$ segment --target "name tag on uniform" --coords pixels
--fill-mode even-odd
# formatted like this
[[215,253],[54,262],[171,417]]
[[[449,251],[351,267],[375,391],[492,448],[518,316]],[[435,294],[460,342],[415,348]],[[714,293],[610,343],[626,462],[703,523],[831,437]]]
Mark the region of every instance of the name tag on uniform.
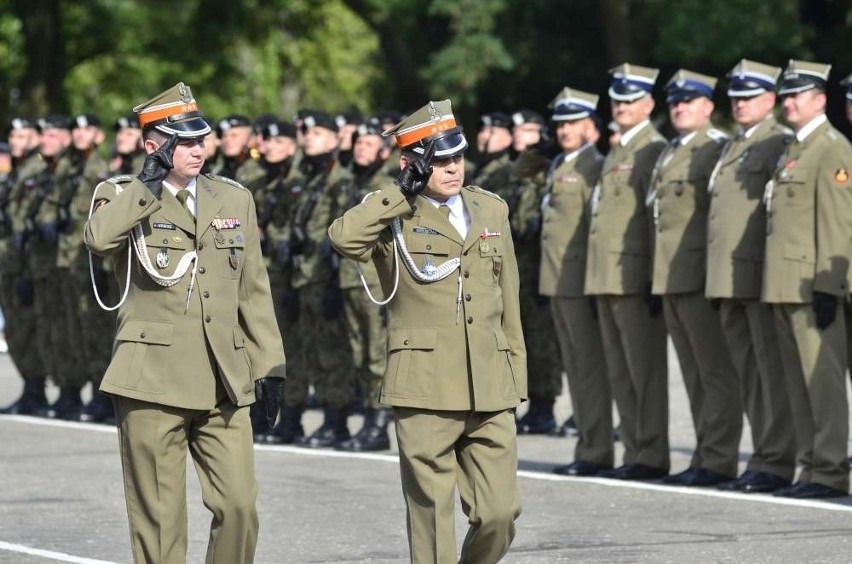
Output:
[[175,225],[170,223],[154,222],[153,224],[153,228],[158,229],[174,230],[176,229]]
[[414,227],[413,230],[414,233],[430,235],[438,235],[438,232],[430,228],[424,227]]

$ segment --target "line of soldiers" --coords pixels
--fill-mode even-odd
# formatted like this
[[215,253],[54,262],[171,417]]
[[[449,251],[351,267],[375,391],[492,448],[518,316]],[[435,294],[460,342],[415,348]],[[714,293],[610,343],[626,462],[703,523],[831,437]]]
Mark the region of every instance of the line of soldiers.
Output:
[[[791,490],[796,457],[803,466],[797,496],[833,495],[849,488],[839,455],[846,396],[837,389],[837,370],[844,371],[846,348],[836,342],[852,312],[846,300],[850,232],[844,222],[849,181],[848,142],[825,122],[824,105],[829,66],[791,60],[779,89],[785,118],[796,134],[774,121],[773,113],[780,68],[743,59],[729,74],[728,96],[740,132],[732,139],[710,125],[716,79],[681,69],[665,84],[669,116],[678,136],[669,143],[650,124],[658,70],[626,63],[612,70],[610,97],[613,121],[606,132],[597,113],[598,96],[567,87],[553,101],[550,121],[531,110],[483,115],[477,138],[480,159],[466,171],[471,183],[492,190],[508,202],[521,278],[522,316],[528,351],[530,406],[517,423],[519,434],[578,434],[574,463],[556,470],[568,475],[606,475],[626,479],[664,479],[667,483],[720,486],[745,491]],[[289,122],[268,114],[254,119],[235,114],[211,123],[205,171],[237,180],[255,194],[264,252],[288,358],[288,374],[281,416],[271,429],[260,412],[254,417],[255,441],[357,450],[388,449],[389,411],[377,401],[386,359],[385,313],[362,289],[362,281],[378,301],[382,296],[373,267],[341,259],[330,247],[325,232],[332,220],[398,174],[398,149],[381,133],[401,119],[398,112],[381,112],[370,118],[302,110]],[[100,395],[83,407],[79,390],[88,380],[97,384],[109,357],[114,318],[94,305],[91,284],[115,302],[121,288],[108,282],[111,265],[97,262],[90,278],[78,231],[87,216],[92,187],[109,174],[136,174],[144,157],[135,116],[115,122],[115,152],[107,163],[96,149],[104,137],[97,117],[87,113],[71,120],[56,115],[37,121],[13,119],[8,136],[14,164],[0,186],[0,250],[4,255],[0,292],[11,356],[25,381],[22,398],[3,411],[98,421],[112,419],[110,401]],[[672,336],[684,376],[697,435],[697,445],[689,469],[669,477],[666,335]],[[745,474],[734,480],[743,412],[750,418],[754,451]],[[325,414],[322,426],[307,437],[301,423],[312,386]],[[575,415],[558,427],[552,412],[566,372]],[[612,401],[619,411],[625,463],[614,470]],[[354,407],[365,409],[365,426],[351,437],[345,421]],[[58,402],[49,407],[43,394],[47,374],[63,389]],[[610,152],[605,159],[595,146],[602,133],[609,133]],[[846,243],[831,248],[827,235]],[[809,110],[799,98],[816,98]]]

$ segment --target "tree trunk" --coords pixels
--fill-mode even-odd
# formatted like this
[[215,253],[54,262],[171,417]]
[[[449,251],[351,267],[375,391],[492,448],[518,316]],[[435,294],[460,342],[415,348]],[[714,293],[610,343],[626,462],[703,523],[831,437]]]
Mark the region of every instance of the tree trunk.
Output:
[[20,102],[17,113],[35,116],[66,110],[66,99],[63,86],[66,71],[65,50],[62,22],[61,2],[54,0],[11,0],[12,9],[21,22],[24,41],[25,58],[27,63],[20,85]]
[[605,40],[610,67],[636,58],[633,51],[630,16],[629,0],[600,0],[600,14],[605,32]]

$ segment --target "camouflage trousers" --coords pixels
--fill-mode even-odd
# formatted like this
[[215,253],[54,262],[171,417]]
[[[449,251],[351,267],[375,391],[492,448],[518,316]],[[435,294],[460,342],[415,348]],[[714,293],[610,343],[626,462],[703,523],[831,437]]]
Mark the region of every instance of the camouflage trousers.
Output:
[[[87,263],[67,269],[60,268],[62,282],[61,295],[65,317],[66,332],[63,336],[64,343],[63,349],[76,355],[82,372],[68,384],[83,386],[88,380],[98,386],[110,362],[116,327],[115,313],[102,310],[95,300],[92,290],[92,283]],[[108,305],[112,305],[118,298],[101,290],[101,299]]]
[[40,354],[37,337],[37,320],[33,303],[34,291],[31,280],[25,277],[24,273],[4,273],[0,278],[0,303],[5,319],[4,335],[8,345],[10,357],[23,379],[42,378],[47,375],[47,369]]
[[[328,319],[324,310],[325,283],[309,285],[298,290],[298,317],[294,325],[286,331],[293,346],[289,348],[286,339],[284,343],[287,359],[287,378],[284,391],[284,403],[288,406],[304,405],[307,401],[309,384],[313,384],[319,401],[325,406],[336,409],[346,407],[352,399],[352,355],[348,343],[342,317],[338,315],[336,319]],[[285,304],[285,307],[294,308],[294,304]]]
[[74,350],[69,350],[65,335],[68,329],[61,287],[63,282],[59,277],[60,273],[59,269],[55,269],[47,275],[34,278],[34,311],[37,325],[36,336],[38,349],[49,375],[57,386],[72,385],[81,379],[82,369],[78,352]]
[[[387,362],[387,331],[383,307],[372,303],[362,287],[344,289],[344,318],[358,384],[365,397],[368,407],[383,407],[379,400],[380,392]],[[378,287],[370,290],[375,295],[382,295]]]

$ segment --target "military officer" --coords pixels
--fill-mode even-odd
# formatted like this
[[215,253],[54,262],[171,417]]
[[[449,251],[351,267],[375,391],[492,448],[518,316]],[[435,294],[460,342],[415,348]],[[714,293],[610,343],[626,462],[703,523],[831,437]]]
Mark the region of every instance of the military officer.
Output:
[[826,98],[825,91],[830,65],[791,60],[785,70],[779,92],[785,119],[795,132],[794,140],[788,144],[763,194],[768,216],[762,299],[773,306],[785,373],[788,379],[801,468],[796,484],[775,491],[774,495],[804,499],[848,495],[849,465],[847,460],[848,422],[845,377],[847,354],[844,316],[836,313],[849,292],[849,235],[852,231],[852,148],[847,140],[829,124],[825,114]]
[[230,178],[247,187],[254,187],[265,174],[259,162],[260,154],[251,147],[252,129],[251,121],[244,115],[235,114],[227,116],[219,121],[218,125],[222,158],[222,165],[217,174]]
[[544,197],[544,214],[541,238],[541,269],[539,289],[541,294],[550,297],[550,309],[567,375],[578,438],[573,464],[555,468],[558,474],[581,476],[594,475],[605,469],[612,469],[614,461],[612,403],[594,297],[586,296],[584,292],[587,247],[590,218],[589,204],[593,189],[599,181],[603,158],[589,139],[594,128],[593,115],[597,112],[598,96],[571,88],[564,88],[553,102],[553,121],[558,142],[563,151],[551,164],[548,193]]
[[[429,103],[390,130],[402,148],[398,184],[386,186],[334,222],[328,231],[336,248],[347,257],[375,264],[389,302],[388,366],[381,399],[393,407],[400,458],[402,484],[406,507],[411,562],[497,563],[507,551],[514,536],[514,520],[520,513],[516,473],[517,455],[513,410],[526,396],[525,354],[518,300],[518,275],[505,202],[480,187],[464,186],[463,154],[467,143],[453,116],[449,100]],[[457,487],[470,524],[459,559],[456,552],[453,499]]]
[[479,153],[479,159],[472,171],[473,185],[483,186],[505,199],[510,198],[511,190],[509,176],[511,169],[511,161],[510,150],[513,144],[513,138],[511,130],[513,124],[510,117],[502,112],[494,112],[480,116],[480,127],[477,137],[477,149]]
[[45,391],[47,368],[39,352],[36,328],[38,321],[34,313],[34,297],[31,277],[23,250],[25,220],[30,203],[36,192],[36,180],[46,165],[39,152],[40,138],[35,120],[21,116],[10,120],[8,139],[12,158],[13,169],[3,183],[0,204],[2,236],[0,240],[0,302],[5,318],[4,334],[9,348],[9,354],[24,383],[23,393],[14,403],[3,408],[0,413],[47,416],[48,406]]
[[121,116],[115,122],[113,127],[115,134],[115,156],[110,162],[110,171],[116,174],[137,174],[140,170],[145,157],[145,153],[142,144],[142,131],[135,115]]
[[711,175],[707,246],[707,261],[705,294],[719,309],[723,331],[731,357],[740,380],[744,409],[750,423],[753,451],[744,473],[737,480],[719,485],[721,489],[743,491],[749,493],[770,492],[790,484],[795,468],[795,438],[789,400],[771,307],[759,301],[764,254],[766,223],[765,209],[761,201],[765,185],[773,173],[780,156],[791,139],[791,131],[777,123],[773,115],[776,82],[781,72],[781,68],[743,59],[730,72],[728,93],[733,117],[739,126],[738,135],[727,143]]
[[742,430],[742,405],[738,379],[723,336],[719,314],[704,296],[706,259],[706,237],[709,202],[708,181],[728,136],[711,126],[711,118],[714,108],[712,98],[717,79],[680,68],[665,85],[669,118],[677,134],[659,156],[652,174],[651,187],[646,202],[652,211],[654,224],[653,279],[652,293],[663,296],[664,318],[678,357],[689,401],[696,437],[696,444],[689,467],[682,472],[665,477],[663,482],[690,486],[713,486],[731,480],[737,476],[738,447]]
[[199,175],[203,162],[203,139],[208,129],[188,86],[181,83],[136,107],[148,156],[138,177],[120,176],[96,187],[97,209],[85,227],[85,244],[94,252],[115,257],[117,277],[130,276],[130,291],[120,310],[113,358],[100,388],[114,396],[134,562],[185,562],[187,535],[185,458],[188,449],[195,462],[205,506],[213,513],[206,562],[243,563],[253,562],[258,526],[255,502],[257,492],[248,404],[264,399],[272,419],[276,415],[284,369],[284,356],[260,249],[254,204],[251,193],[233,181],[210,175]]
[[659,298],[651,295],[652,220],[646,209],[645,202],[649,189],[651,173],[658,155],[666,145],[665,139],[654,129],[649,119],[655,105],[651,93],[658,74],[657,69],[626,63],[611,70],[613,80],[608,91],[613,118],[620,126],[621,138],[605,159],[600,180],[591,197],[591,212],[586,268],[585,293],[597,297],[597,308],[611,388],[620,415],[621,435],[625,448],[624,464],[607,475],[622,479],[634,480],[661,478],[669,473],[666,333]]

